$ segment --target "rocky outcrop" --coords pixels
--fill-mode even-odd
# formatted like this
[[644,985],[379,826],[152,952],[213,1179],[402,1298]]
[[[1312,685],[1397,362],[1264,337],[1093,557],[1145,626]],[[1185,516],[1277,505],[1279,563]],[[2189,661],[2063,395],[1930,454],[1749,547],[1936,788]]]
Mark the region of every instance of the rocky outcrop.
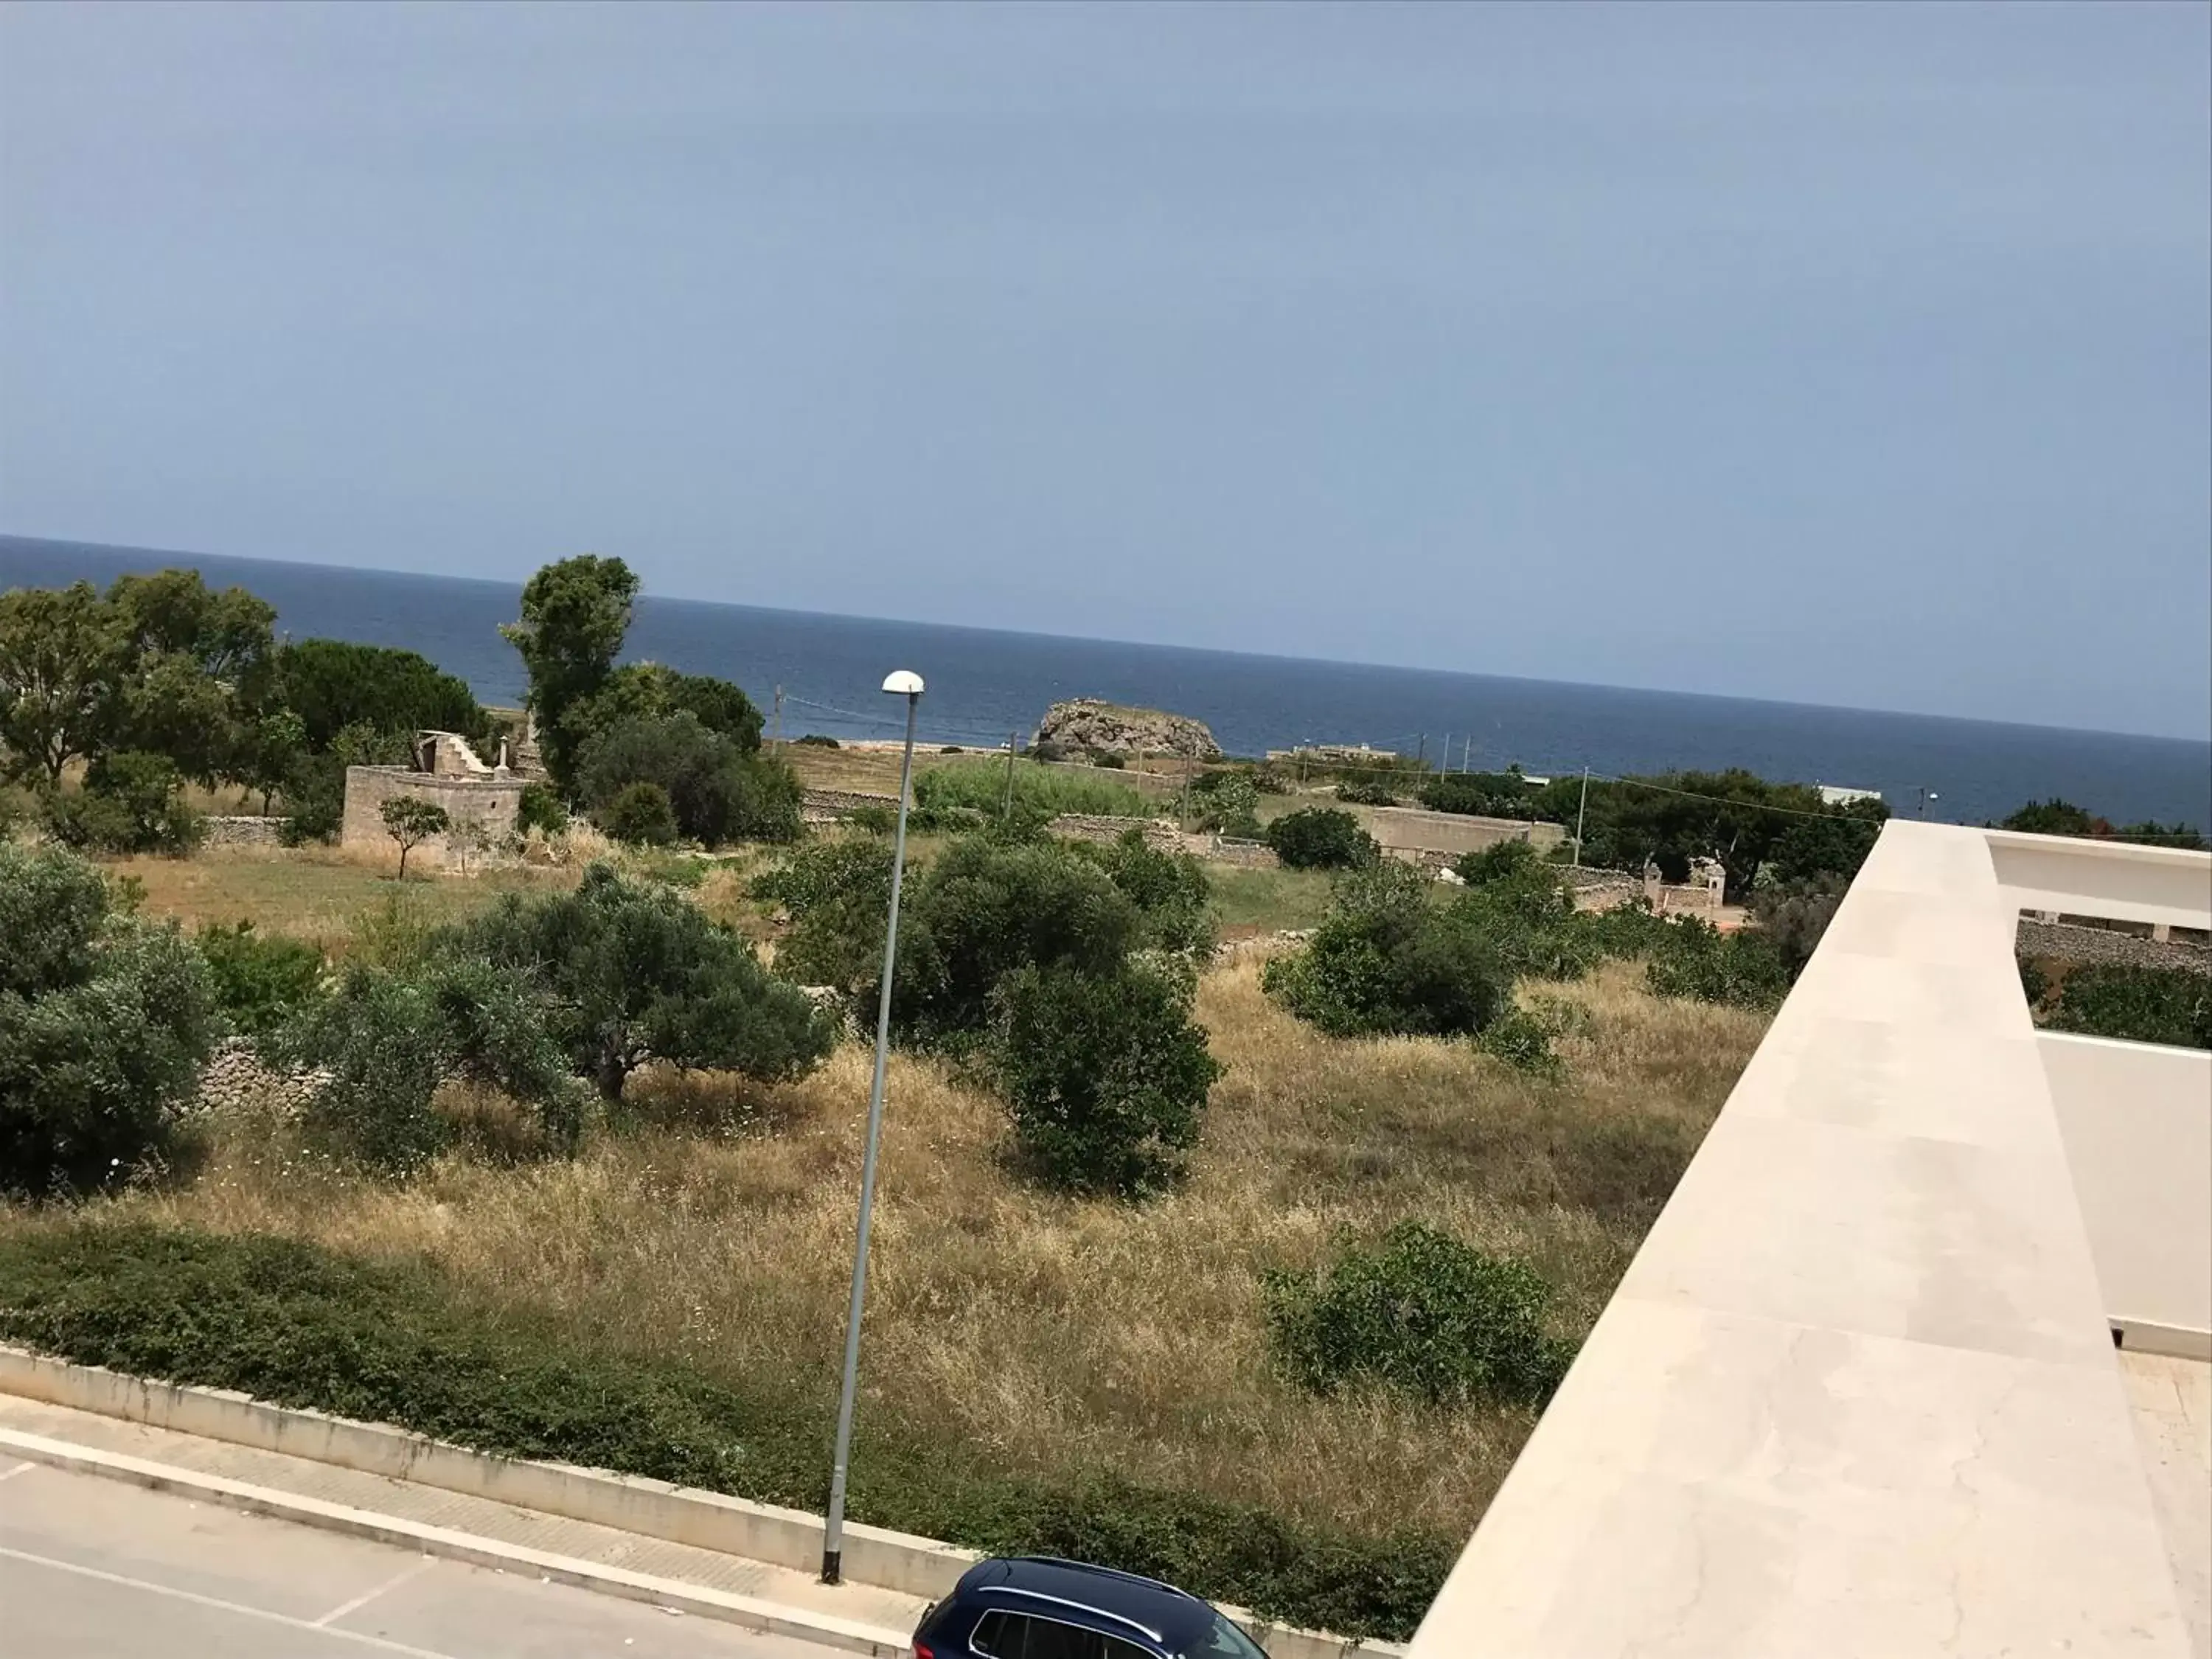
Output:
[[1201,721],[1163,711],[1115,704],[1091,699],[1077,699],[1053,703],[1036,729],[1033,741],[1038,744],[1053,744],[1066,749],[1125,755],[1156,754],[1217,759],[1223,754],[1209,729]]

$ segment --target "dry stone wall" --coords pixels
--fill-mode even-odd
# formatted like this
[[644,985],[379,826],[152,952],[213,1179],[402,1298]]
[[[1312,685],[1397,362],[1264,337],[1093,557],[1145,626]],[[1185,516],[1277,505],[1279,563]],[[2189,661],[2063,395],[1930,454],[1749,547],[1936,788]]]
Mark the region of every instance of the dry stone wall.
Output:
[[2017,949],[2021,955],[2075,963],[2151,968],[2179,968],[2212,975],[2212,946],[2177,940],[2160,941],[2116,930],[2040,921],[2023,917],[2018,927]]
[[204,1067],[199,1085],[189,1110],[194,1113],[222,1110],[276,1110],[292,1116],[302,1115],[328,1079],[325,1073],[296,1073],[271,1067],[260,1059],[249,1039],[235,1037],[222,1042]]

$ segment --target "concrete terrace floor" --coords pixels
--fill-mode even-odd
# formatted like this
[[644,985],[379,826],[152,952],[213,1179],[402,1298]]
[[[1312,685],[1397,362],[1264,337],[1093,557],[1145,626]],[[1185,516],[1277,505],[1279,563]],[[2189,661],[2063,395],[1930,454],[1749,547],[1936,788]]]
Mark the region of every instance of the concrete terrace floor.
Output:
[[2212,1655],[2212,1364],[2165,1355],[2123,1352],[2118,1358],[2158,1519],[2164,1534],[2195,1653],[2202,1659]]

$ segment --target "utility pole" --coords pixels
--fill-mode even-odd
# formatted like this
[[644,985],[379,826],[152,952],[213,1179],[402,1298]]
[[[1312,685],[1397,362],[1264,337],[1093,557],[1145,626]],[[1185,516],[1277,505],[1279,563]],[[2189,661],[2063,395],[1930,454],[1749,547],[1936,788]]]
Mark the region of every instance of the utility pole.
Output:
[[780,684],[775,688],[774,701],[774,735],[772,747],[780,752],[782,746],[782,715],[784,699],[784,688]]
[[1574,853],[1574,868],[1580,868],[1589,772],[1586,765],[1583,769],[1583,777],[1578,805]]
[[1464,743],[1461,771],[1464,774],[1471,773],[1472,769],[1471,761],[1472,737],[1471,732],[1465,739]]
[[1002,818],[1010,818],[1014,797],[1014,770],[1016,750],[1018,740],[1018,732],[1010,732],[1007,747],[1007,759]]
[[1419,769],[1425,771],[1425,732],[1419,734],[1417,752],[1417,766]]
[[1440,774],[1448,774],[1450,770],[1449,762],[1450,746],[1450,735],[1447,731],[1443,735],[1443,738],[1441,751]]

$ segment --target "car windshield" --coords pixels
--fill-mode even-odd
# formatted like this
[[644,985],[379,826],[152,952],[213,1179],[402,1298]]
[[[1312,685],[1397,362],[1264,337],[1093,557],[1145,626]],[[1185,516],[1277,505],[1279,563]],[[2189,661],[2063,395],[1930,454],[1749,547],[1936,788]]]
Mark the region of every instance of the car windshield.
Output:
[[1210,1628],[1201,1638],[1185,1650],[1184,1659],[1268,1659],[1263,1650],[1231,1622],[1217,1613]]

